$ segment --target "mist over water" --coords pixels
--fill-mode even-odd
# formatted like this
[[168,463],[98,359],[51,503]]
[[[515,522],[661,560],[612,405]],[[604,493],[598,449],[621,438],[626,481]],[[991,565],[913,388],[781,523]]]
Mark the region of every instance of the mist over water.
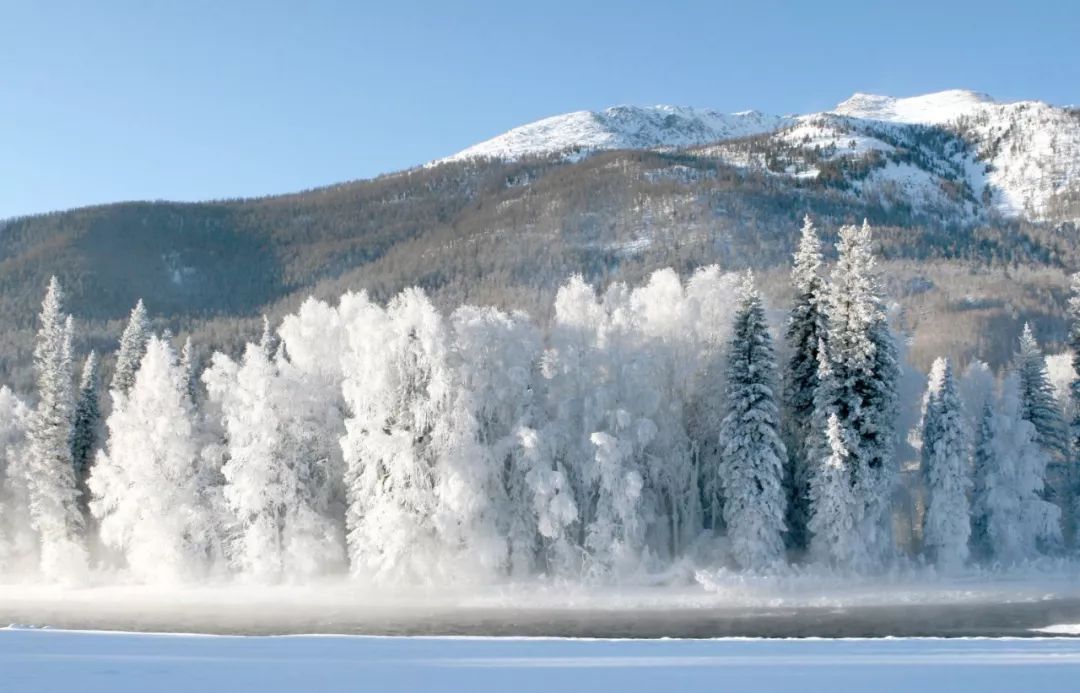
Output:
[[1044,635],[1034,630],[1061,623],[1080,623],[1080,585],[1073,567],[1061,566],[1059,570],[998,575],[975,574],[945,579],[926,573],[870,579],[842,578],[809,574],[785,578],[742,576],[730,573],[699,573],[693,584],[588,586],[542,581],[507,583],[480,588],[388,589],[337,578],[303,586],[218,583],[196,586],[104,585],[76,588],[11,583],[0,588],[0,624],[71,629],[266,635],[318,633],[327,634],[637,638],[969,636],[1016,637]]

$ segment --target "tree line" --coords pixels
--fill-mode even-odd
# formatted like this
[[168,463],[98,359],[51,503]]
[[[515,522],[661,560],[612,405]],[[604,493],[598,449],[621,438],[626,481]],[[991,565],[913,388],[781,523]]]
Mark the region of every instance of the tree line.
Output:
[[[545,328],[524,313],[464,305],[446,315],[419,288],[407,289],[384,303],[363,292],[346,292],[335,304],[311,298],[235,356],[217,353],[204,360],[189,339],[178,350],[170,334],[154,334],[141,300],[131,312],[105,393],[94,352],[75,376],[74,325],[54,277],[41,308],[33,362],[38,397],[33,406],[0,389],[0,576],[80,581],[92,570],[118,570],[141,582],[196,581],[229,576],[272,582],[341,573],[375,583],[422,584],[543,576],[590,580],[630,579],[661,571],[682,559],[766,572],[788,562],[818,564],[846,573],[872,574],[911,559],[952,571],[974,562],[1003,565],[1070,551],[1075,531],[1080,418],[1080,382],[1074,375],[1069,403],[1058,402],[1034,334],[1026,328],[1013,364],[997,374],[976,360],[958,374],[946,358],[935,360],[920,402],[901,398],[904,342],[894,334],[867,224],[839,228],[835,260],[827,264],[818,231],[807,217],[790,274],[794,297],[780,319],[765,304],[752,276],[701,267],[684,279],[671,269],[654,272],[640,287],[616,282],[601,293],[577,275],[560,286]],[[1073,354],[1080,354],[1080,279],[1070,335]],[[917,479],[915,494],[897,493],[903,476]],[[915,411],[913,430],[900,430],[905,410]]]

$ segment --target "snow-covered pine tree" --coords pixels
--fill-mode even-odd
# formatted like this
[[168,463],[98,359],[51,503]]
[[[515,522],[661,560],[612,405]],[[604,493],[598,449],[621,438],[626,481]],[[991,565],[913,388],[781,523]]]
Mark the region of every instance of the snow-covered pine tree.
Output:
[[193,404],[198,405],[200,392],[199,388],[200,376],[200,370],[199,356],[194,347],[191,337],[189,335],[185,340],[181,351],[180,362],[180,366],[185,375],[188,395]]
[[861,520],[863,504],[855,495],[851,472],[853,466],[849,460],[851,445],[837,415],[831,412],[827,419],[825,439],[828,451],[815,468],[810,482],[811,515],[807,525],[811,535],[810,550],[817,560],[840,570],[859,570],[867,564],[868,558],[858,524]]
[[1048,462],[1045,474],[1044,498],[1065,510],[1068,506],[1070,493],[1067,461],[1069,449],[1066,426],[1052,385],[1048,376],[1045,357],[1035,338],[1029,323],[1025,323],[1014,362],[1014,368],[1019,377],[1021,417],[1031,422],[1035,429],[1037,442],[1046,453]]
[[999,410],[992,426],[994,441],[994,465],[986,480],[987,532],[995,558],[1004,562],[1017,562],[1037,556],[1045,547],[1057,545],[1061,541],[1060,508],[1042,498],[1048,456],[1043,446],[1038,443],[1038,435],[1033,424],[1023,416],[1022,388],[1019,374],[1013,371],[1003,380]]
[[783,484],[783,470],[786,451],[780,436],[780,422],[774,391],[776,380],[775,358],[760,296],[754,287],[752,276],[747,273],[727,355],[726,415],[722,422],[720,432],[721,465],[718,471],[724,495],[724,519],[733,557],[739,566],[750,569],[763,569],[783,559],[785,503]]
[[79,495],[72,455],[73,420],[75,401],[72,366],[72,320],[62,312],[63,293],[59,281],[53,276],[43,303],[34,354],[34,369],[37,381],[38,403],[30,422],[28,459],[25,469],[31,523],[40,540],[40,569],[46,579],[81,579],[89,566],[82,535],[84,524],[78,501]]
[[818,381],[819,346],[827,334],[826,298],[827,294],[822,269],[822,255],[821,244],[812,221],[808,214],[804,220],[791,274],[791,282],[795,297],[789,316],[786,336],[790,355],[786,367],[784,399],[784,425],[787,454],[785,473],[785,489],[787,496],[786,540],[789,546],[797,550],[806,548],[809,540],[806,527],[810,512],[809,503],[810,457],[812,444],[810,439],[814,416],[814,399]]
[[1069,323],[1068,342],[1072,356],[1073,378],[1068,389],[1072,407],[1072,416],[1068,424],[1069,432],[1068,436],[1071,447],[1066,468],[1067,477],[1069,481],[1068,487],[1071,494],[1071,501],[1066,513],[1066,530],[1073,545],[1080,543],[1080,272],[1071,275],[1071,294],[1068,306]]
[[940,358],[934,361],[923,422],[921,458],[922,472],[927,494],[922,534],[924,550],[937,565],[945,569],[954,569],[962,565],[968,558],[968,541],[971,531],[968,492],[972,485],[967,453],[967,431],[955,380],[948,359]]
[[140,298],[132,310],[127,324],[122,334],[111,385],[111,391],[120,396],[125,396],[130,390],[134,383],[135,375],[138,370],[146,348],[147,341],[150,336],[149,325],[146,310],[143,302]]
[[146,582],[172,582],[202,579],[211,570],[218,556],[220,522],[214,511],[220,507],[220,490],[209,484],[215,475],[206,468],[195,412],[186,392],[185,376],[169,343],[151,336],[130,391],[118,403],[107,419],[108,447],[100,453],[87,483],[93,495],[89,508],[99,523],[101,543],[123,556],[134,578]]
[[975,439],[972,466],[971,524],[970,553],[978,560],[985,561],[993,555],[993,548],[989,535],[989,522],[991,503],[989,496],[991,488],[991,478],[998,466],[995,450],[995,433],[994,428],[997,418],[994,410],[992,397],[988,397],[984,400]]
[[[825,422],[829,414],[836,413],[843,433],[841,440],[849,446],[847,458],[856,496],[863,504],[862,521],[856,526],[866,546],[855,554],[864,554],[880,564],[894,551],[891,534],[890,502],[895,481],[894,454],[896,441],[895,424],[897,417],[896,387],[899,374],[895,343],[890,332],[876,274],[869,226],[865,223],[861,226],[845,226],[840,229],[838,246],[839,257],[831,275],[828,294],[828,331],[824,352],[831,375],[829,384],[820,383],[815,398],[818,421]],[[825,446],[818,442],[817,451]]]
[[73,463],[78,487],[80,492],[80,508],[85,517],[88,511],[89,495],[86,482],[99,443],[100,431],[100,407],[98,361],[96,352],[91,351],[84,363],[78,389],[74,415],[72,446]]
[[258,344],[264,351],[268,359],[273,359],[277,354],[280,341],[272,326],[268,317],[264,314],[262,317],[262,332]]

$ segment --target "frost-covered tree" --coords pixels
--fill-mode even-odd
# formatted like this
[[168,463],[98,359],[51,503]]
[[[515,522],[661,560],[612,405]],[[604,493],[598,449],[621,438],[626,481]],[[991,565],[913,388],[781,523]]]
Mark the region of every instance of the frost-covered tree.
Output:
[[672,270],[656,271],[645,285],[634,289],[616,283],[601,295],[579,278],[570,279],[558,292],[543,367],[547,423],[541,437],[557,468],[565,471],[578,511],[578,521],[571,529],[571,542],[581,549],[580,568],[564,565],[569,574],[579,569],[595,577],[629,575],[648,567],[650,563],[680,554],[698,536],[704,516],[712,529],[722,525],[719,480],[715,473],[720,456],[717,441],[722,402],[722,356],[736,303],[736,278],[713,267],[701,269],[684,283]]
[[147,314],[143,301],[140,299],[132,310],[127,324],[122,334],[111,385],[111,390],[121,396],[125,396],[130,390],[134,383],[135,375],[139,368],[146,348],[146,343],[150,336],[150,332]]
[[191,337],[189,335],[185,340],[181,351],[180,360],[180,366],[185,375],[186,387],[188,395],[193,404],[198,405],[200,392],[199,388],[200,374],[200,369],[199,356],[193,344]]
[[218,353],[204,376],[211,401],[219,408],[227,444],[227,459],[222,469],[225,501],[232,514],[235,537],[230,547],[231,558],[242,573],[256,580],[274,582],[286,579],[301,579],[339,570],[344,564],[343,532],[332,513],[335,469],[331,462],[333,441],[319,435],[321,427],[312,424],[322,403],[302,374],[284,359],[270,358],[261,345],[249,344],[240,364]]
[[450,420],[445,432],[443,463],[436,489],[437,497],[436,527],[443,543],[451,548],[457,561],[492,574],[506,572],[523,577],[566,556],[565,534],[557,530],[576,519],[576,510],[562,474],[552,466],[537,438],[543,423],[536,396],[538,359],[541,352],[540,334],[524,313],[507,314],[495,309],[462,306],[451,317],[454,380]]
[[1068,486],[1071,496],[1068,506],[1066,527],[1072,535],[1074,546],[1080,537],[1080,271],[1071,277],[1071,294],[1068,306],[1069,324],[1068,342],[1072,356],[1072,365],[1073,377],[1069,386],[1069,397],[1072,413],[1068,425],[1068,435],[1070,446],[1070,454],[1065,470],[1069,481]]
[[[861,226],[845,226],[840,229],[838,246],[839,256],[831,275],[828,304],[828,332],[822,361],[827,362],[830,378],[820,380],[815,399],[818,422],[824,422],[830,414],[836,414],[844,434],[840,439],[849,446],[847,457],[855,495],[863,504],[862,519],[856,528],[866,546],[862,552],[879,564],[893,552],[891,532],[890,502],[895,482],[894,456],[896,441],[895,424],[898,413],[896,391],[899,372],[895,345],[889,328],[876,273],[869,226],[865,223]],[[819,442],[817,450],[827,447]]]
[[1020,340],[1019,349],[1015,356],[1014,367],[1019,379],[1021,416],[1035,427],[1036,441],[1047,454],[1046,484],[1043,493],[1044,498],[1064,509],[1068,506],[1069,488],[1069,475],[1066,463],[1069,449],[1066,427],[1062,417],[1062,410],[1057,401],[1053,386],[1049,379],[1045,357],[1034,336],[1030,324],[1025,323]]
[[811,535],[810,551],[819,561],[843,570],[859,570],[867,564],[866,546],[857,528],[862,519],[863,503],[856,497],[851,472],[853,466],[849,458],[851,446],[838,415],[830,413],[827,420],[825,439],[828,451],[814,470],[810,483],[811,515],[807,525]]
[[28,459],[26,438],[33,412],[7,387],[0,387],[0,582],[6,577],[32,572],[38,568],[38,542],[30,523],[26,467]]
[[96,353],[91,351],[84,363],[78,389],[73,422],[72,454],[77,484],[80,492],[80,507],[85,517],[89,500],[89,493],[86,487],[86,481],[99,443],[100,431],[100,407],[98,361]]
[[1046,451],[1040,443],[1034,425],[1024,417],[1020,374],[1012,373],[1003,381],[1000,405],[989,428],[992,432],[991,459],[985,481],[985,508],[987,537],[995,558],[1004,562],[1014,562],[1037,556],[1042,548],[1060,542],[1060,508],[1041,498],[1048,459]]
[[436,496],[439,426],[445,423],[451,392],[451,374],[447,362],[448,342],[445,322],[420,289],[409,289],[393,299],[385,311],[361,294],[354,300],[367,304],[348,328],[350,345],[343,392],[350,411],[341,443],[345,460],[345,484],[348,502],[347,521],[348,552],[352,574],[378,581],[434,582],[445,577],[437,574],[442,553],[435,527]]
[[992,397],[988,397],[983,400],[982,411],[976,431],[972,463],[971,525],[970,552],[977,560],[985,560],[993,556],[993,548],[989,534],[989,522],[991,506],[990,494],[992,475],[996,473],[997,459],[995,451],[995,427],[997,420]]
[[818,386],[819,346],[827,336],[826,289],[822,269],[822,253],[820,241],[810,216],[805,216],[791,275],[791,282],[795,297],[788,320],[786,336],[790,355],[786,365],[784,422],[787,459],[785,474],[785,489],[787,493],[787,543],[795,549],[805,549],[808,543],[806,524],[810,514],[809,501],[809,486],[811,463],[811,435],[814,417],[814,396]]
[[786,451],[780,437],[780,424],[774,389],[776,382],[775,358],[760,296],[754,287],[752,276],[748,274],[744,283],[727,358],[726,413],[719,432],[721,455],[720,477],[725,500],[724,518],[733,557],[742,568],[762,569],[782,560],[785,508],[783,470]]
[[73,330],[71,318],[63,313],[61,286],[53,276],[39,317],[40,325],[34,351],[34,369],[37,381],[38,403],[30,422],[28,457],[25,469],[31,523],[39,538],[41,573],[48,579],[81,579],[89,566],[82,535],[84,524],[78,501],[79,494],[72,454],[73,421],[75,402],[72,365],[72,346]]
[[262,315],[262,332],[258,344],[264,351],[268,359],[273,359],[277,354],[280,343],[280,339],[273,329],[268,316]]
[[101,543],[121,555],[134,578],[146,582],[168,582],[196,580],[207,576],[219,557],[221,523],[215,512],[221,505],[216,496],[221,491],[213,485],[215,471],[208,469],[196,416],[186,391],[186,376],[168,342],[151,336],[131,388],[113,410],[107,420],[108,438],[107,449],[100,452],[87,484],[94,496],[89,507],[99,523]]
[[967,452],[967,429],[955,380],[948,359],[940,358],[933,363],[922,429],[921,468],[927,494],[922,533],[924,551],[942,568],[953,569],[962,565],[968,558],[968,542],[971,531],[968,493],[972,485]]

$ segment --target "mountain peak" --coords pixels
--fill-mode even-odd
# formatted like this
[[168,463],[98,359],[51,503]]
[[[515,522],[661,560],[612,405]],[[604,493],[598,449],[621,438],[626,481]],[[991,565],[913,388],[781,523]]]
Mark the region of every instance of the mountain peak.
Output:
[[516,159],[524,156],[569,151],[594,151],[616,149],[642,149],[690,146],[770,132],[780,127],[786,119],[751,111],[727,114],[708,109],[666,105],[642,106],[619,105],[600,111],[579,111],[551,117],[521,126],[455,154],[444,161],[490,157],[508,159]]
[[969,114],[988,104],[997,103],[987,94],[970,90],[954,89],[922,95],[902,98],[858,92],[838,105],[833,112],[842,115],[867,119],[907,123],[940,124],[950,122]]

